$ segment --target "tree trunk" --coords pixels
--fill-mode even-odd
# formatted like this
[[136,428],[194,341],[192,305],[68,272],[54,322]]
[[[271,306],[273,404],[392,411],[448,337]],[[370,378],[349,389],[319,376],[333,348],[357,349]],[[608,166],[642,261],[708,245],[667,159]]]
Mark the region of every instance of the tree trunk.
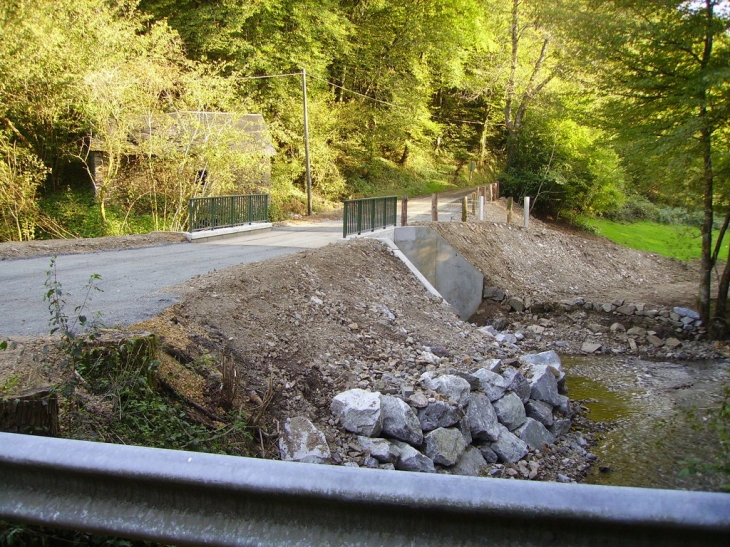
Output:
[[34,388],[25,391],[16,396],[0,399],[0,431],[29,434],[33,433],[54,436],[59,434],[58,416],[59,410],[57,395],[46,388]]

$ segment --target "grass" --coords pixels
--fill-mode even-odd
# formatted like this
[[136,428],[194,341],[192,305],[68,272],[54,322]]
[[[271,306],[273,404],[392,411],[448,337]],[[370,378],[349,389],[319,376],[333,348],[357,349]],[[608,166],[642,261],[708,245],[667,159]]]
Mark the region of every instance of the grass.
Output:
[[[699,228],[690,226],[668,225],[644,221],[626,224],[600,219],[584,219],[597,233],[623,246],[643,251],[656,253],[665,256],[682,260],[692,260],[701,258],[701,234]],[[727,257],[728,246],[726,242],[720,255],[721,260]],[[718,233],[713,232],[713,242]]]

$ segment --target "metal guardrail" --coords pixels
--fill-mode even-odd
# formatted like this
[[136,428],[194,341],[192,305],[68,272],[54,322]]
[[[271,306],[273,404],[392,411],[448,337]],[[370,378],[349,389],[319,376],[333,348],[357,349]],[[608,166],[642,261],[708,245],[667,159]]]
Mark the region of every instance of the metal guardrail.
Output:
[[251,195],[242,195],[190,198],[188,204],[188,223],[190,232],[249,224],[256,222],[266,222],[268,218],[269,194],[253,194]]
[[343,220],[343,239],[352,234],[360,234],[364,231],[373,231],[379,228],[384,228],[391,225],[396,225],[397,221],[397,196],[387,196],[389,197],[368,198],[344,201]]
[[0,519],[183,545],[243,546],[376,545],[460,546],[617,545],[623,546],[730,545],[730,495],[724,494],[536,482],[362,469],[264,460],[0,433]]

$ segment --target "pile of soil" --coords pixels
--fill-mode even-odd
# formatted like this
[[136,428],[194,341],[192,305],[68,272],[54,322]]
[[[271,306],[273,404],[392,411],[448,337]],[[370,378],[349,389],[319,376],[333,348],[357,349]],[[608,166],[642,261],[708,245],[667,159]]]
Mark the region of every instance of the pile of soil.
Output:
[[[133,327],[158,333],[165,355],[173,357],[179,366],[195,372],[194,364],[203,358],[234,363],[240,385],[234,403],[246,413],[257,430],[260,457],[278,457],[278,434],[286,417],[305,416],[326,434],[336,463],[364,461],[355,437],[338,428],[329,410],[330,401],[339,392],[356,387],[397,394],[403,386],[416,386],[423,371],[477,370],[483,360],[497,357],[509,360],[538,346],[531,337],[507,351],[474,324],[460,321],[450,306],[430,295],[385,245],[373,240],[356,240],[253,264],[234,267],[195,278],[177,288],[184,292],[180,302],[154,319]],[[619,247],[604,239],[567,234],[535,221],[529,231],[499,223],[441,223],[433,227],[486,274],[487,283],[518,295],[529,295],[546,300],[578,295],[598,301],[624,300],[662,305],[687,305],[695,298],[697,269],[692,265]],[[587,450],[604,424],[594,424],[579,416],[567,438],[545,453],[532,453],[530,459],[538,463],[538,480],[582,480],[594,458]],[[52,368],[39,366],[48,360],[35,353],[44,343],[22,339],[13,352],[0,352],[0,386],[11,367],[20,386],[36,380],[53,381]],[[219,410],[208,380],[184,396],[213,415]],[[521,478],[518,466],[494,466],[489,475]],[[575,330],[569,315],[555,316],[557,336]]]

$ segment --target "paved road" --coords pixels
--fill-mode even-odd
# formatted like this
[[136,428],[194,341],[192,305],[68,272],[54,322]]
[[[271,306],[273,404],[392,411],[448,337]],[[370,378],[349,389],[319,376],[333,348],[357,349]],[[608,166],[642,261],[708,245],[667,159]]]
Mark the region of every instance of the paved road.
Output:
[[[104,292],[93,292],[91,301],[85,311],[88,316],[101,311],[101,321],[108,326],[132,324],[152,317],[177,301],[178,296],[171,287],[198,275],[233,265],[257,262],[306,249],[321,247],[340,240],[342,233],[341,220],[336,220],[277,227],[267,232],[252,232],[204,243],[186,243],[155,247],[58,256],[56,261],[58,278],[67,299],[65,311],[71,316],[75,307],[83,301],[84,288],[91,274],[99,274],[102,278],[96,285]],[[0,336],[45,334],[50,330],[48,304],[44,300],[46,272],[49,268],[49,257],[0,261]],[[460,190],[439,195],[439,221],[458,221],[461,217],[461,197],[470,190]],[[409,222],[431,220],[431,197],[409,200]]]
[[[58,278],[67,297],[66,312],[70,315],[83,298],[84,287],[91,274],[100,274],[102,279],[96,284],[104,292],[94,292],[86,313],[102,312],[101,320],[107,325],[127,325],[150,318],[177,301],[177,295],[168,288],[200,274],[238,264],[256,262],[338,241],[341,237],[341,221],[326,221],[302,225],[278,227],[266,232],[253,232],[205,243],[186,243],[155,247],[58,256],[56,261]],[[0,261],[0,335],[31,335],[48,333],[49,306],[44,300],[46,273],[49,267],[49,257]]]

